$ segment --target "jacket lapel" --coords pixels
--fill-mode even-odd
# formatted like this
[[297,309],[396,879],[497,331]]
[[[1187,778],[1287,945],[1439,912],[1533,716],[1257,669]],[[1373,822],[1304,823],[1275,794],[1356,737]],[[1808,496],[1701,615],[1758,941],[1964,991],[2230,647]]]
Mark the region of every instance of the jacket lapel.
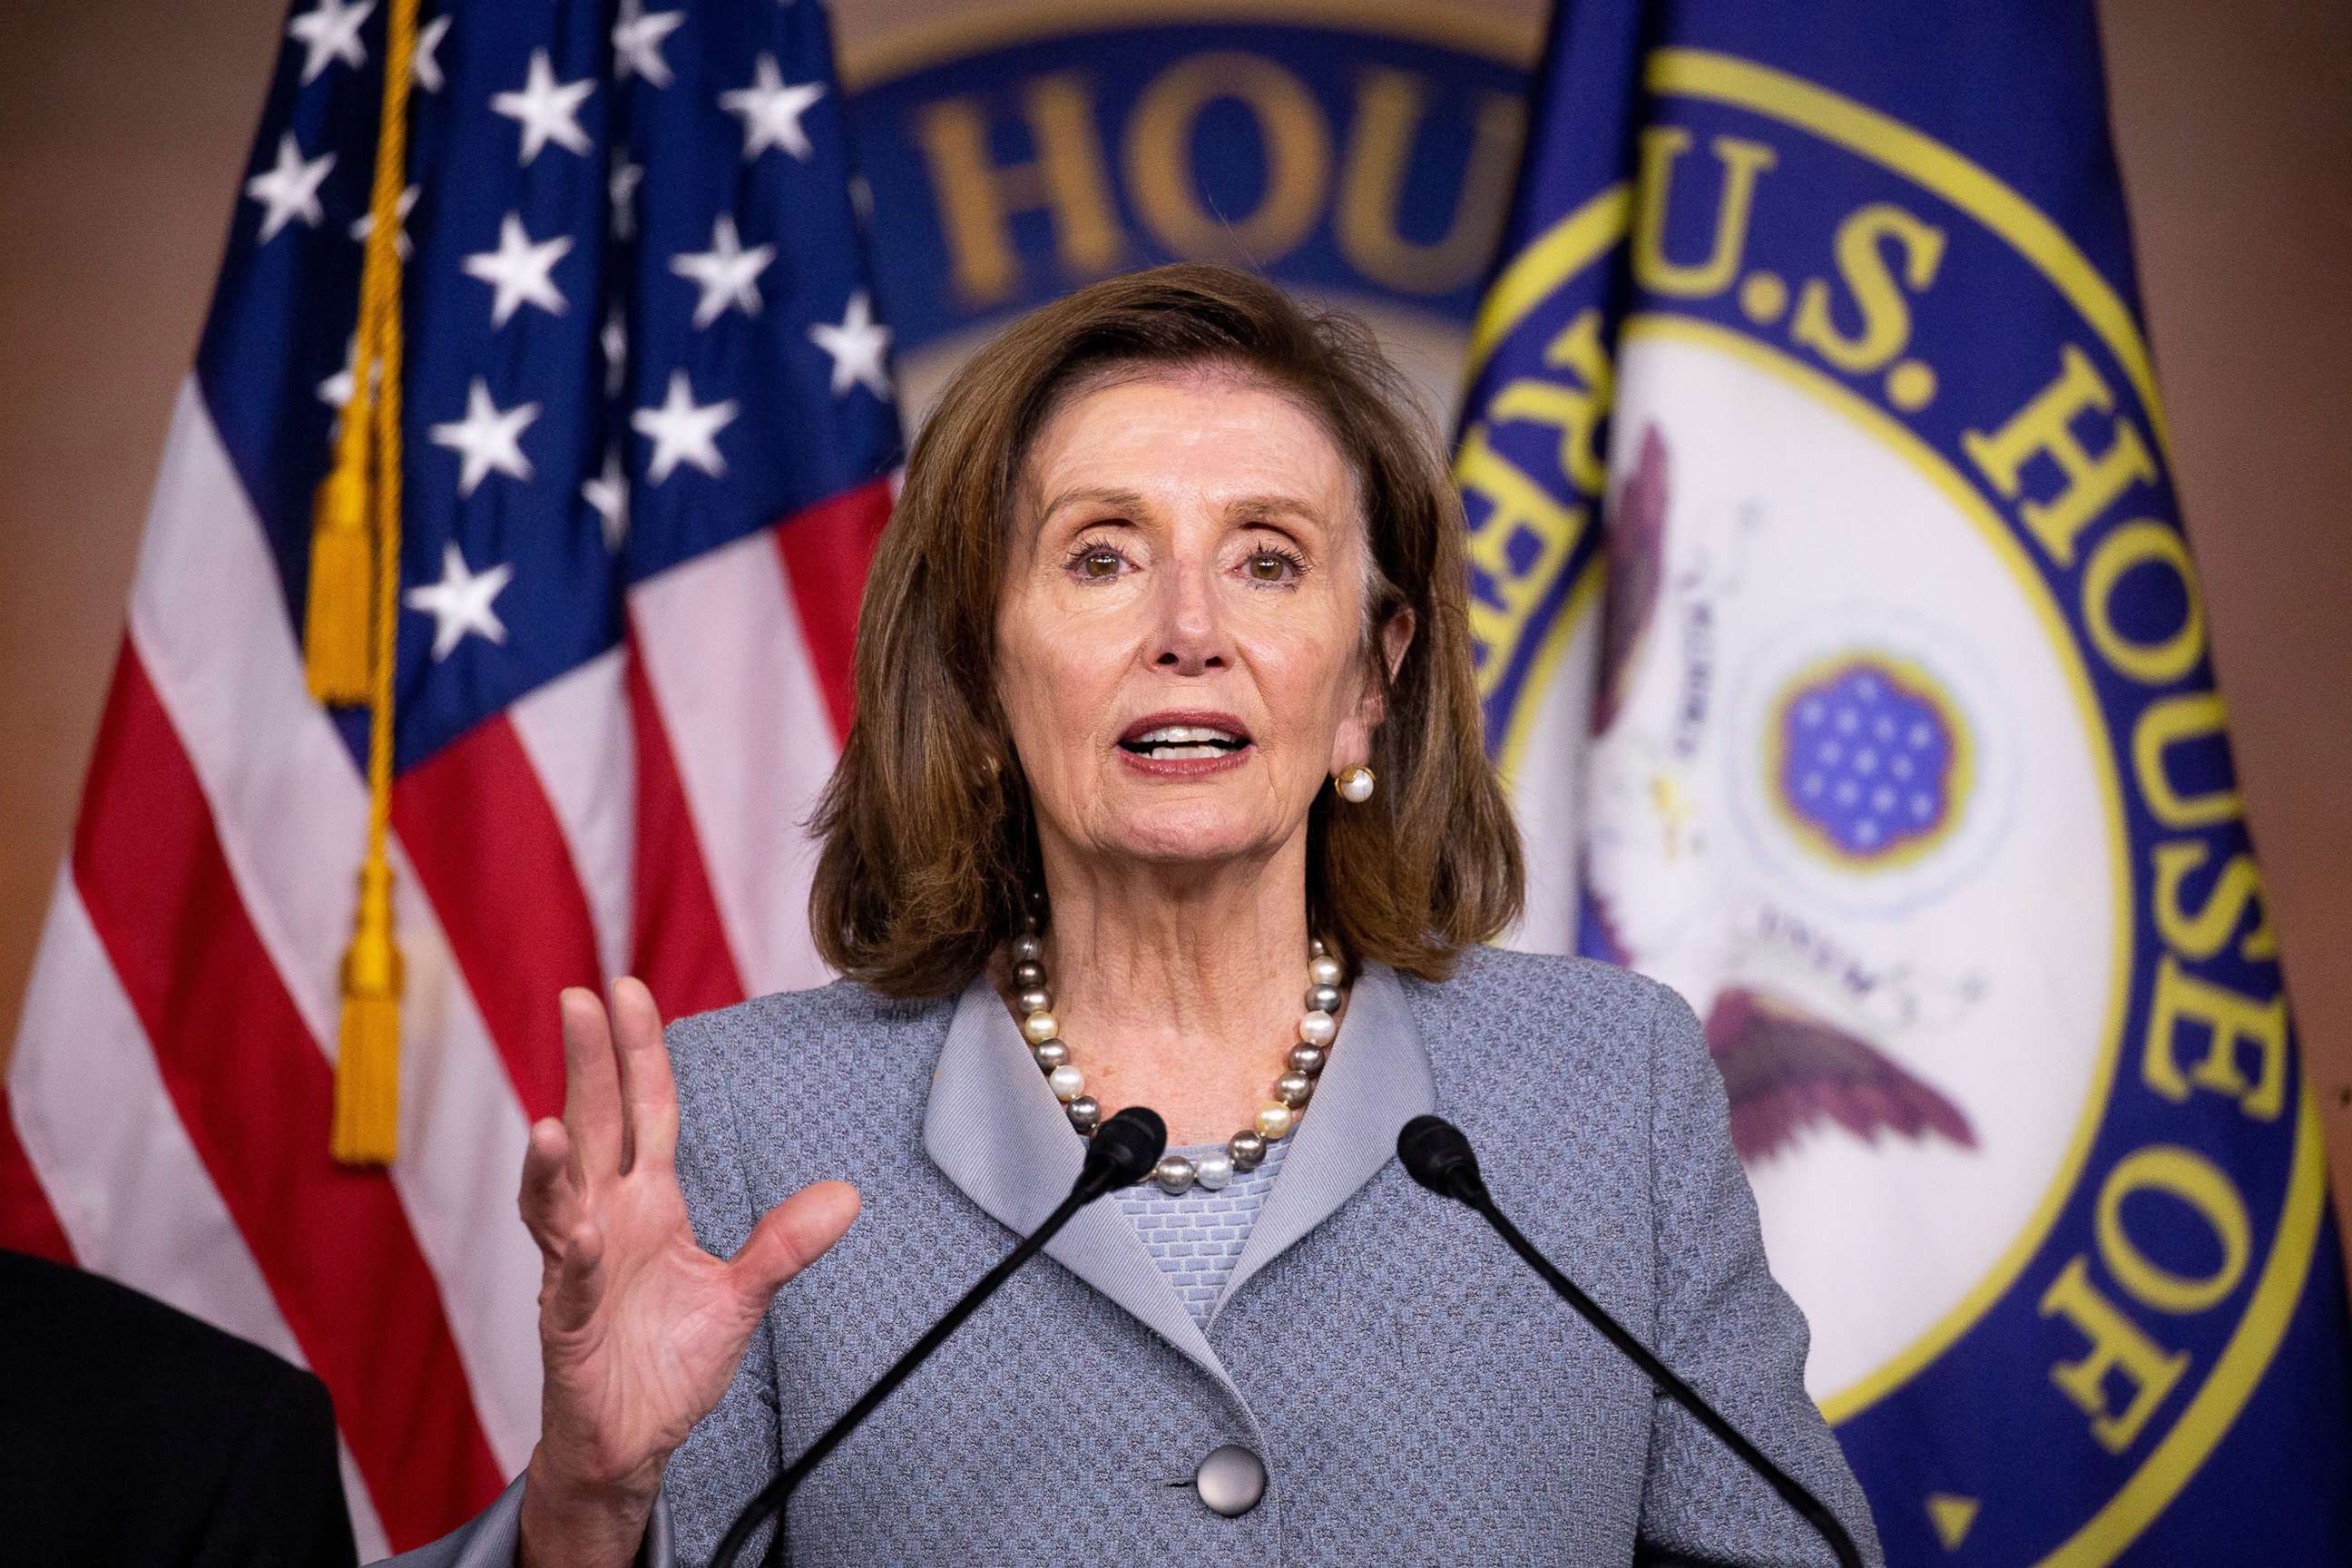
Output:
[[[1368,964],[1353,988],[1339,1037],[1274,1188],[1256,1219],[1216,1310],[1221,1311],[1246,1282],[1332,1213],[1393,1157],[1396,1133],[1411,1117],[1436,1109],[1431,1068],[1401,982],[1390,968]],[[983,975],[960,997],[934,1074],[924,1121],[924,1148],[944,1174],[981,1208],[1020,1235],[1033,1230],[1066,1196],[1083,1164],[1083,1146],[1032,1058],[1017,1026]],[[1118,1304],[1241,1397],[1214,1352],[1129,1223],[1111,1202],[1098,1201],[1081,1210],[1045,1247],[1046,1254]]]
[[1393,1158],[1397,1133],[1412,1116],[1435,1110],[1436,1098],[1429,1063],[1400,980],[1387,966],[1370,963],[1354,984],[1337,1039],[1278,1178],[1251,1228],[1241,1256],[1212,1316],[1212,1322],[1250,1279],[1313,1229]]
[[[1031,1057],[1018,1027],[982,975],[960,998],[935,1070],[922,1133],[926,1151],[945,1175],[981,1208],[1021,1236],[1031,1232],[1067,1196],[1082,1168],[1085,1148]],[[1126,1217],[1106,1197],[1082,1208],[1044,1248],[1046,1254],[1127,1311],[1219,1381],[1238,1403],[1245,1404],[1203,1334]]]

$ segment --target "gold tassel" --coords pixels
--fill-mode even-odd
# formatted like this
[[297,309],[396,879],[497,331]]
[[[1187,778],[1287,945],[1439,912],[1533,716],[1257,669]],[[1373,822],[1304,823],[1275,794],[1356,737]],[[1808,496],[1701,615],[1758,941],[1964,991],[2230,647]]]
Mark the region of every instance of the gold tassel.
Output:
[[[371,207],[373,218],[362,275],[359,343],[336,466],[318,497],[312,581],[307,621],[314,689],[328,700],[327,666],[339,677],[349,641],[359,647],[359,698],[369,710],[367,837],[353,935],[343,962],[341,1014],[331,1143],[333,1158],[347,1165],[388,1165],[398,1154],[401,957],[394,937],[389,837],[394,749],[394,694],[401,541],[402,270],[396,247],[397,201],[404,179],[406,112],[418,0],[390,0],[383,100]],[[322,583],[328,567],[346,576]]]
[[332,1142],[333,1158],[345,1164],[389,1164],[396,1154],[398,1139],[400,1000],[404,964],[393,933],[390,865],[372,855],[360,874],[361,893],[354,936],[342,963],[342,1005],[336,1070]]
[[342,428],[332,469],[315,492],[304,640],[308,682],[312,697],[323,703],[357,706],[369,700],[369,629],[373,611],[371,540],[367,525],[368,496],[366,468],[368,411],[364,386],[369,372],[365,363],[355,359],[355,390],[342,411]]

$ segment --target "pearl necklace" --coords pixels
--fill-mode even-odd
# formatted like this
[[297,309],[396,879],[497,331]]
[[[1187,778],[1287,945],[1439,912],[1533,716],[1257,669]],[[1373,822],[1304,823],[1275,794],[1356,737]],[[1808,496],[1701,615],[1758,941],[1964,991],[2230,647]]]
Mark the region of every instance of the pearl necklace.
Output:
[[[1164,1155],[1151,1175],[1169,1194],[1181,1194],[1196,1184],[1212,1191],[1226,1186],[1235,1173],[1252,1171],[1265,1159],[1270,1142],[1290,1133],[1311,1096],[1337,1032],[1335,1015],[1344,1000],[1339,985],[1345,970],[1318,940],[1310,942],[1309,988],[1298,1029],[1299,1041],[1287,1051],[1286,1068],[1274,1082],[1274,1099],[1256,1110],[1253,1125],[1234,1133],[1222,1151],[1205,1154],[1196,1161],[1176,1153]],[[1058,1036],[1059,1023],[1052,1012],[1042,943],[1034,921],[1013,942],[1015,1003],[1024,1016],[1023,1031],[1033,1056],[1080,1137],[1090,1137],[1101,1121],[1098,1101],[1085,1093],[1084,1075],[1071,1063],[1069,1047]]]

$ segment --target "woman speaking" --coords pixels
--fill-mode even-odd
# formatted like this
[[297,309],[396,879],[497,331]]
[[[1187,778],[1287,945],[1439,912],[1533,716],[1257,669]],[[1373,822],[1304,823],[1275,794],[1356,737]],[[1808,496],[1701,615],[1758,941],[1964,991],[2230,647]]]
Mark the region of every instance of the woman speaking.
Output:
[[1866,1508],[1802,1382],[1806,1324],[1770,1275],[1700,1026],[1678,995],[1628,971],[1485,947],[1521,902],[1519,842],[1480,742],[1460,511],[1435,436],[1363,330],[1224,268],[1175,266],[1099,283],[1026,318],[969,362],[917,442],[861,607],[853,729],[821,808],[813,929],[842,981],[662,1026],[641,984],[564,994],[565,1114],[532,1127],[520,1206],[542,1251],[543,1434],[527,1472],[488,1512],[414,1561],[570,1568],[704,1561],[737,1511],[1070,1191],[1092,1130],[1125,1106],[1155,1109],[1171,1139],[1153,1177],[1088,1206],[806,1479],[790,1507],[795,1564],[1829,1563],[1809,1525],[1580,1321],[1468,1210],[1421,1190],[1393,1157],[1405,1121],[1442,1110],[1477,1146],[1488,1184],[1538,1247],[1845,1522],[1876,1561]]

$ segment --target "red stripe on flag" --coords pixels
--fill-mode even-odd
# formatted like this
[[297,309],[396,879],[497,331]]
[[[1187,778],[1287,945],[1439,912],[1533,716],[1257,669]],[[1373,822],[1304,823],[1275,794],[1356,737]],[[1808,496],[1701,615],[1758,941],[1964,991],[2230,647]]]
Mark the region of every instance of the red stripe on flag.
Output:
[[69,1240],[59,1224],[16,1131],[6,1087],[0,1083],[0,1246],[72,1266],[76,1261]]
[[591,911],[559,820],[510,721],[501,714],[486,721],[397,779],[394,791],[393,820],[529,1119],[561,1114],[564,1086],[557,994],[567,985],[600,986],[600,971]]
[[634,740],[636,822],[633,874],[633,967],[669,1016],[681,1016],[732,1005],[744,999],[745,988],[728,944],[664,719],[641,660],[631,648],[625,677]]
[[329,1386],[357,1466],[395,1551],[437,1537],[469,1517],[499,1491],[503,1481],[481,1429],[437,1289],[387,1174],[337,1167],[328,1156],[332,1073],[247,915],[192,763],[134,649],[126,645],[106,707],[73,847],[73,876],[100,940],[148,1037],[175,1109],[311,1368]]
[[846,736],[853,710],[852,659],[858,608],[874,549],[891,510],[891,488],[887,479],[874,480],[794,514],[776,526],[774,533],[812,664],[834,721],[836,740]]

